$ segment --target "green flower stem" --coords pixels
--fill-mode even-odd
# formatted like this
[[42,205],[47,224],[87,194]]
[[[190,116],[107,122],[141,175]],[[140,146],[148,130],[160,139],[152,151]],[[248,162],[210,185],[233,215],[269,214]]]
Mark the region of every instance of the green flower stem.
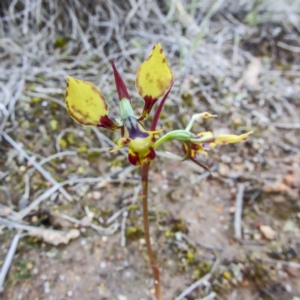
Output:
[[162,144],[165,142],[173,140],[178,140],[184,142],[189,142],[191,139],[191,133],[185,130],[175,130],[166,134],[156,141],[155,145],[155,149],[156,149]]
[[154,256],[151,245],[149,229],[148,206],[148,177],[150,165],[150,163],[147,163],[142,165],[141,170],[142,188],[142,192],[143,214],[143,221],[147,251],[149,259],[150,264],[152,269],[154,281],[155,291],[156,300],[162,300],[161,284],[160,279],[160,274],[158,266],[155,261]]
[[208,137],[196,138],[192,138],[191,137],[190,142],[197,144],[207,143],[211,143],[215,142],[215,138],[214,136],[210,136]]

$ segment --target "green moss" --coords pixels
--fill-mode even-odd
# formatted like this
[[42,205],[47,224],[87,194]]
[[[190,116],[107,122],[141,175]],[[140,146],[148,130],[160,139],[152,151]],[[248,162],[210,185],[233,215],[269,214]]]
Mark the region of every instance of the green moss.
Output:
[[68,133],[70,134],[67,134],[66,138],[67,142],[71,145],[75,145],[76,144],[75,137],[73,133]]
[[173,238],[175,234],[173,232],[167,230],[167,232],[166,230],[164,234],[166,238]]
[[195,261],[196,257],[195,252],[190,250],[190,252],[189,250],[186,254],[186,259],[188,263],[189,264],[193,264]]
[[88,149],[86,145],[84,145],[80,146],[78,149],[77,147],[77,152],[80,153],[86,153]]
[[60,48],[62,49],[66,47],[67,43],[66,39],[64,37],[60,36],[58,36],[55,41],[54,46],[56,48]]
[[54,119],[50,120],[50,123],[49,123],[52,130],[55,131],[58,129],[58,121]]
[[22,281],[31,277],[31,273],[33,266],[33,264],[27,260],[25,260],[19,259],[14,262],[15,265],[14,266],[11,273],[10,272],[9,281],[12,282],[18,282]]
[[132,240],[136,240],[142,238],[144,235],[144,233],[141,227],[139,226],[129,226],[131,227],[127,227],[126,230],[125,235],[127,239]]
[[30,100],[30,104],[34,105],[35,104],[39,103],[43,100],[39,97],[35,97]]
[[128,212],[135,211],[139,210],[139,206],[135,204],[131,204],[133,205],[128,206],[127,210]]
[[66,148],[68,144],[66,140],[65,139],[61,139],[59,142],[59,146],[62,148]]

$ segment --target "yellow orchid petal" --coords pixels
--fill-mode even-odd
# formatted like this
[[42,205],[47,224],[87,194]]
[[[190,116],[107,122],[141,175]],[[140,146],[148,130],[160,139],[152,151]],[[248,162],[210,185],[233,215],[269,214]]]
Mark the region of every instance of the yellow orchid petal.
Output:
[[74,120],[83,125],[104,127],[110,129],[115,129],[119,127],[110,120],[108,116],[108,107],[105,98],[99,89],[93,84],[89,82],[69,77],[68,76],[67,81],[67,87],[65,100],[67,109],[69,114]]
[[136,79],[136,87],[138,92],[145,100],[145,105],[144,110],[148,115],[153,105],[158,99],[166,94],[171,87],[173,82],[173,74],[170,68],[164,52],[163,51],[161,44],[156,44],[153,48],[151,52],[146,61],[141,64],[137,72]]
[[[213,133],[211,132],[202,132],[196,135],[200,138],[210,137],[213,137]],[[209,149],[214,148],[216,145],[217,144],[213,142],[209,142],[205,143],[205,142],[203,143],[204,145],[207,144]],[[205,154],[207,154],[205,150],[204,149],[203,147],[203,152],[199,151],[198,152]]]
[[249,132],[244,134],[238,135],[230,135],[232,134],[224,135],[219,135],[215,137],[215,143],[217,144],[221,144],[236,143],[244,141],[254,132],[252,131]]
[[118,141],[116,146],[110,149],[109,148],[109,152],[114,152],[128,144],[130,141],[130,139],[128,138],[120,138]]

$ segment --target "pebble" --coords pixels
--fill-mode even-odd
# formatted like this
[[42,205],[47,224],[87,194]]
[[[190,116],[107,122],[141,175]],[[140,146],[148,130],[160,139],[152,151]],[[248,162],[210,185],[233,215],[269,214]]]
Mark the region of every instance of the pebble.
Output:
[[276,235],[276,232],[269,226],[262,225],[261,227],[260,225],[260,230],[266,239],[271,240],[275,239]]
[[49,294],[50,292],[50,285],[49,281],[45,281],[47,282],[44,282],[44,292],[45,294]]
[[93,200],[99,200],[101,197],[101,192],[99,191],[93,191],[91,192],[86,195],[88,199]]

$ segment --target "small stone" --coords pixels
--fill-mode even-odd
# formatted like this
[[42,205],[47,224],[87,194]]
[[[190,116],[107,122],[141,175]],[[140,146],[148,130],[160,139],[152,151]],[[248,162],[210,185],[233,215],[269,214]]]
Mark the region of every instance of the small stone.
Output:
[[299,231],[299,229],[297,225],[294,221],[290,220],[288,220],[285,224],[283,228],[284,233],[285,232],[289,232],[298,233]]
[[34,268],[32,271],[32,275],[37,275],[39,272],[38,268]]
[[118,295],[118,300],[127,300],[127,297],[122,295]]
[[271,240],[275,239],[276,235],[276,232],[269,226],[262,225],[261,227],[260,225],[260,230],[266,239]]
[[73,293],[70,289],[67,293],[68,298],[69,297],[72,297],[73,295]]
[[41,274],[41,279],[44,280],[48,279],[47,278],[47,276],[43,274],[42,276]]
[[50,285],[49,281],[45,281],[44,284],[44,292],[45,294],[49,294],[50,292]]
[[218,169],[219,174],[224,177],[227,177],[230,171],[230,169],[228,165],[221,163],[220,162]]
[[101,192],[99,191],[93,191],[91,192],[86,195],[88,199],[93,200],[99,200],[101,197]]
[[261,234],[260,233],[256,233],[253,235],[253,239],[256,240],[261,240]]
[[232,214],[236,213],[235,212],[235,206],[231,206],[229,209],[229,213]]
[[24,171],[25,173],[26,167],[25,166],[20,166],[19,171],[23,173]]
[[156,194],[157,193],[159,192],[158,188],[152,187],[154,188],[151,188],[152,193]]
[[277,193],[286,192],[291,189],[290,188],[289,186],[281,182],[276,182],[272,183],[266,183],[264,187],[263,186],[263,191],[266,193]]
[[284,183],[288,185],[290,187],[295,188],[299,186],[299,178],[298,180],[297,176],[293,175],[286,175],[283,180],[284,180]]
[[291,285],[290,284],[286,284],[285,287],[285,288],[288,293],[292,293],[293,290]]

